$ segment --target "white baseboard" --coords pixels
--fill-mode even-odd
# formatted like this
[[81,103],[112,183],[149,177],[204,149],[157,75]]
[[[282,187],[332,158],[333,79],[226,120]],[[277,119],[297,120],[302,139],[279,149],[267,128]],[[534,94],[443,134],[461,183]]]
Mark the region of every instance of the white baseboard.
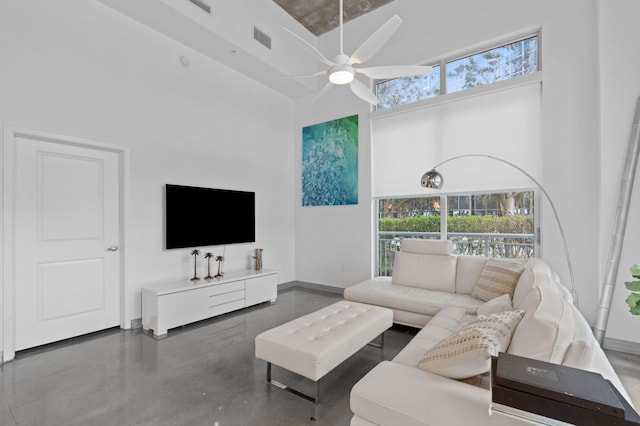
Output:
[[293,281],[285,283],[278,285],[278,291],[286,290],[297,287],[302,288],[313,290],[337,294],[343,294],[345,288],[319,284],[317,284],[299,281]]
[[603,344],[603,348],[606,349],[627,353],[640,355],[640,343],[605,337]]

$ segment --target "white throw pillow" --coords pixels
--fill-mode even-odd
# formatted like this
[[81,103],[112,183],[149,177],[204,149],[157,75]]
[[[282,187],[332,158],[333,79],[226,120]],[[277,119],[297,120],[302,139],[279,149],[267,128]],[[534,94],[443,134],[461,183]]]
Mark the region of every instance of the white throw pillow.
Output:
[[508,294],[512,296],[516,285],[524,269],[523,265],[519,263],[491,259],[486,262],[471,294],[474,297],[486,301],[488,301],[503,294]]
[[476,313],[478,316],[485,315],[490,315],[490,314],[513,310],[511,298],[508,294],[504,294],[500,296],[490,300],[486,302],[482,305],[478,307]]
[[464,379],[489,372],[491,356],[497,356],[499,352],[505,352],[508,346],[514,330],[525,313],[521,310],[512,310],[481,317],[458,330],[428,350],[418,364],[419,368],[442,376],[457,379]]

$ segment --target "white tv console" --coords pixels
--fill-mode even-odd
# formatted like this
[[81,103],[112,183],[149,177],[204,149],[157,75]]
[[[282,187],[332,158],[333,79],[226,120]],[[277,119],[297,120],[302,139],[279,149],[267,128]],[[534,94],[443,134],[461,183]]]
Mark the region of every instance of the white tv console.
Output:
[[169,281],[152,284],[142,288],[142,325],[144,330],[153,330],[154,336],[159,337],[166,335],[169,329],[205,319],[264,302],[268,301],[275,302],[277,295],[277,271],[263,269],[259,271],[249,270],[230,272],[225,273],[223,277],[209,281],[202,279],[194,282],[188,279],[175,281]]

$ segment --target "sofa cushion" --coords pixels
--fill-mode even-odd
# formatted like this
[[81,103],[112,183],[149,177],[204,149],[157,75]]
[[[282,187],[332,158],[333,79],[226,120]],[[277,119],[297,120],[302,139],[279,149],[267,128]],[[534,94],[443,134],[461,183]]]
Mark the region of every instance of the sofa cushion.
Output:
[[582,315],[577,312],[577,308],[570,306],[573,313],[575,327],[573,337],[562,364],[570,367],[582,369],[589,369],[593,357],[594,349],[597,342],[589,325]]
[[405,325],[411,327],[420,329],[424,327],[434,316],[432,315],[417,313],[399,309],[393,309],[393,320],[395,324]]
[[524,269],[524,267],[519,263],[502,261],[493,259],[489,259],[485,264],[471,294],[474,297],[487,301],[504,294],[508,294],[512,296],[516,285]]
[[420,254],[445,255],[451,255],[453,248],[452,242],[448,240],[440,240],[418,239],[404,238],[401,242],[401,252],[408,252]]
[[506,311],[513,310],[511,299],[508,294],[504,294],[486,302],[478,307],[476,312],[478,316],[483,315],[487,315],[501,312]]
[[466,294],[471,294],[482,271],[484,266],[489,259],[489,258],[481,256],[458,256],[458,259],[456,271],[456,292]]
[[458,330],[428,350],[418,364],[418,368],[440,375],[456,379],[462,379],[489,372],[491,356],[497,356],[498,352],[505,351],[508,346],[515,328],[524,315],[524,311],[514,310],[478,317],[478,319]]
[[345,299],[358,302],[382,306],[390,308],[432,316],[436,314],[443,308],[449,306],[461,307],[470,313],[475,313],[477,309],[483,302],[468,295],[454,293],[447,291],[437,291],[420,288],[392,284],[391,277],[377,277],[346,288],[343,294]]
[[512,354],[559,364],[563,361],[574,334],[574,320],[570,305],[555,288],[532,287],[524,298],[520,306],[526,313],[514,333],[507,351]]
[[465,308],[453,307],[444,307],[414,336],[411,340],[393,359],[393,361],[399,363],[412,367],[416,367],[427,351],[440,342],[447,338],[458,329],[472,321],[478,318],[474,315],[469,315]]
[[354,424],[408,426],[459,425],[486,425],[491,423],[488,410],[490,398],[487,390],[426,372],[415,368],[389,361],[382,361],[354,385],[350,393],[350,408],[355,415],[362,418],[364,422]]
[[517,283],[513,293],[512,300],[513,306],[518,309],[523,299],[532,287],[538,287],[553,288],[556,286],[551,277],[551,271],[548,265],[540,259],[535,259],[530,262],[530,266],[523,271]]
[[456,256],[428,255],[405,252],[397,252],[395,256],[392,280],[393,284],[433,290],[455,292],[456,260]]
[[565,286],[560,279],[560,278],[556,273],[552,271],[551,276],[552,274],[552,280],[555,284],[555,287],[559,290],[562,295],[569,303],[573,305],[575,303],[574,298],[573,290]]
[[524,296],[533,288],[535,284],[536,274],[533,268],[526,268],[522,273],[517,283],[512,296],[512,305],[517,308],[521,306]]

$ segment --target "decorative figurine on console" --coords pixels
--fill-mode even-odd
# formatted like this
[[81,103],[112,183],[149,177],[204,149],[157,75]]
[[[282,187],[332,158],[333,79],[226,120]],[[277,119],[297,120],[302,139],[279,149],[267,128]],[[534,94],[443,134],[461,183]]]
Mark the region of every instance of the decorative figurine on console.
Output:
[[223,256],[216,256],[215,260],[218,262],[218,271],[216,275],[213,277],[219,279],[223,277],[223,273],[221,271],[221,265],[224,258]]
[[207,281],[211,281],[214,277],[210,275],[210,267],[211,259],[213,256],[214,255],[210,252],[207,252],[204,256],[204,258],[206,258],[208,262],[207,265],[207,275],[204,279]]
[[255,270],[259,272],[262,268],[262,255],[263,249],[261,248],[256,248],[255,250],[255,254],[256,255],[252,256],[255,260]]
[[191,251],[191,255],[195,256],[194,257],[194,276],[190,280],[195,282],[199,280],[199,278],[197,275],[197,257],[200,253],[201,252],[197,249],[195,249]]

